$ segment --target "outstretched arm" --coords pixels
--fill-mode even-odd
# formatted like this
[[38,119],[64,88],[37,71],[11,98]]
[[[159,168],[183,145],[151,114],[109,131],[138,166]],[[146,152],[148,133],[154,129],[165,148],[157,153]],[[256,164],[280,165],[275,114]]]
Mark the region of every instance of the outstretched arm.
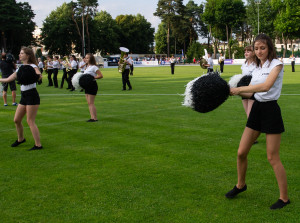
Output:
[[7,78],[2,78],[1,77],[0,82],[7,83],[8,83],[15,80],[17,78],[16,73],[15,71],[14,73]]

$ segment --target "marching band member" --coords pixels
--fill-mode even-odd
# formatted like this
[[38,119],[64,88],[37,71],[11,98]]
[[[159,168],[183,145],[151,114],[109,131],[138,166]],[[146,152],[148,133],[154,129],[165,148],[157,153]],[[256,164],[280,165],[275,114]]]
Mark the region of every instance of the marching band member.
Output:
[[130,66],[130,75],[133,75],[134,66],[134,62],[132,57],[129,57],[129,61],[130,60],[132,64]]
[[123,89],[121,90],[125,91],[126,89],[126,85],[128,85],[129,89],[127,90],[132,90],[132,88],[131,84],[129,80],[129,75],[130,67],[133,62],[128,58],[128,53],[125,53],[124,58],[124,62],[126,65],[124,72],[122,72],[122,77]]
[[292,54],[290,58],[291,60],[292,72],[295,72],[295,58],[293,54]]
[[44,65],[42,61],[41,62],[41,58],[38,58],[38,67],[42,75],[43,71]]
[[[26,141],[24,137],[23,130],[22,120],[26,113],[27,117],[27,122],[29,126],[33,136],[35,144],[30,150],[38,150],[43,148],[40,141],[40,137],[39,130],[35,122],[36,115],[39,107],[40,101],[39,95],[36,89],[36,81],[42,78],[40,71],[37,66],[37,63],[32,49],[25,47],[23,47],[20,52],[19,57],[23,64],[18,70],[7,78],[0,79],[0,82],[8,83],[16,79],[20,82],[21,86],[21,99],[19,104],[16,110],[14,120],[16,127],[18,138],[11,146],[14,147],[18,146]],[[22,70],[30,70],[30,68],[32,72],[27,73]],[[30,66],[29,69],[25,67]]]
[[[8,78],[12,73],[13,75],[15,68],[16,70],[16,64],[12,61],[7,61],[7,54],[2,52],[0,64],[0,68],[2,72],[2,77],[4,78]],[[3,96],[4,106],[8,106],[7,101],[7,96],[8,84],[12,93],[12,105],[15,106],[17,105],[16,100],[16,84],[14,80],[13,81],[6,83],[2,83],[3,89]]]
[[73,86],[71,81],[73,76],[74,76],[74,73],[75,75],[78,69],[78,65],[75,55],[71,55],[70,58],[70,62],[69,66],[72,68],[68,73],[69,77],[68,81],[71,88],[70,91],[74,91],[76,89]]
[[264,34],[259,34],[256,38],[254,42],[255,57],[254,61],[257,67],[253,72],[251,82],[249,86],[238,87],[230,89],[231,95],[236,95],[252,97],[255,101],[253,105],[245,128],[239,145],[237,159],[237,166],[238,180],[234,188],[225,195],[228,198],[233,198],[248,188],[246,184],[247,158],[248,154],[254,142],[261,133],[266,133],[266,139],[267,155],[269,162],[273,168],[279,188],[280,195],[278,200],[274,204],[270,206],[270,209],[278,209],[282,208],[290,203],[287,187],[287,179],[284,167],[281,162],[279,153],[280,149],[281,135],[284,130],[284,126],[279,105],[276,103],[281,93],[283,77],[283,65],[276,57],[276,53],[271,38]]
[[48,56],[47,59],[47,65],[48,81],[48,87],[51,86],[53,86],[52,76],[51,78],[53,71],[53,64],[51,56]]
[[[62,89],[64,84],[64,80],[66,80],[69,85],[69,82],[67,80],[67,75],[66,66],[67,66],[65,62],[63,60],[59,60],[61,67],[63,71],[63,73],[61,81],[60,88]],[[70,85],[68,88],[71,89]]]
[[83,74],[88,74],[93,76],[95,79],[95,81],[93,81],[91,86],[87,89],[85,89],[85,94],[86,98],[89,108],[91,119],[90,119],[86,122],[96,122],[98,121],[97,117],[97,113],[96,108],[94,103],[96,95],[97,95],[98,87],[96,80],[96,79],[100,79],[104,77],[103,76],[101,72],[97,66],[96,65],[96,61],[94,56],[90,53],[89,53],[85,55],[86,68]]
[[86,68],[86,65],[85,58],[84,58],[80,61],[79,66],[81,74],[82,72],[83,74]]
[[208,61],[207,59],[208,64],[203,64],[203,66],[207,67],[207,72],[210,73],[208,72],[213,72],[213,61],[211,57],[211,55],[209,52],[207,56],[208,56]]
[[53,62],[52,67],[53,65],[53,80],[55,88],[58,88],[58,80],[57,82],[58,69],[60,68],[60,64],[58,60],[60,58],[57,56],[55,56]]
[[176,60],[173,55],[172,56],[169,61],[170,61],[171,70],[171,74],[174,75],[175,66],[175,62]]
[[220,72],[223,73],[224,66],[224,62],[225,58],[223,57],[222,53],[220,53],[219,60],[220,68]]

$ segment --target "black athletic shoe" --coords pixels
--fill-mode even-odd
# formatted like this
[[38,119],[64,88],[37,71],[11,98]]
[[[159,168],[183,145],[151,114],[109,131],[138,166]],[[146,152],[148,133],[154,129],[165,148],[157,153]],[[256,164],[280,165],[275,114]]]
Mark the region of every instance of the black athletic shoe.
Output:
[[97,122],[99,120],[90,119],[88,120],[86,121],[88,122]]
[[234,187],[234,188],[224,195],[228,198],[233,198],[240,193],[246,190],[247,190],[247,185],[246,185],[241,189],[240,189],[235,186]]
[[12,147],[16,147],[21,144],[25,142],[26,142],[25,137],[20,143],[17,139],[11,146]]
[[30,150],[29,148],[29,151],[36,150],[40,150],[44,148],[42,146],[38,146],[34,145]]
[[284,207],[289,204],[290,204],[290,200],[289,200],[286,202],[282,201],[284,200],[278,199],[278,201],[271,206],[270,209],[275,210],[276,209],[280,209]]

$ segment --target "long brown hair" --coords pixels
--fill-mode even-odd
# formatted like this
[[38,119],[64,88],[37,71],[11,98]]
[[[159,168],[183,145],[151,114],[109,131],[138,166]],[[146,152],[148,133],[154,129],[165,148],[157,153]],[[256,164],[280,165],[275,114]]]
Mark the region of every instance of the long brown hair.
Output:
[[29,64],[33,64],[37,65],[37,63],[34,53],[32,49],[27,47],[22,47],[21,50],[28,56],[28,60],[27,63]]
[[[270,63],[273,59],[277,59],[276,52],[273,43],[271,39],[268,35],[264,34],[259,34],[255,39],[254,43],[253,44],[253,49],[255,49],[255,43],[257,42],[261,42],[267,45],[268,47],[268,59]],[[260,64],[260,61],[256,55],[255,54],[254,60],[257,66],[261,65]]]
[[[250,46],[246,46],[244,49],[244,51],[251,51],[253,53],[252,56],[251,60],[254,61],[254,58],[255,56],[253,52],[253,47],[249,45]],[[245,61],[245,65],[247,63],[249,59],[246,59]]]
[[92,65],[96,65],[96,61],[95,58],[92,53],[89,53],[85,54],[90,56],[89,61],[88,63]]

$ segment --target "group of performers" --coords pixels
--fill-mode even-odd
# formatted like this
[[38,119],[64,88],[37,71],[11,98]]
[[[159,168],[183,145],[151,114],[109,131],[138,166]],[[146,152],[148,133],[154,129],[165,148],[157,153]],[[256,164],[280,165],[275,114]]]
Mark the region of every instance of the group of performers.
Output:
[[[266,133],[267,154],[269,162],[273,168],[278,183],[280,195],[278,200],[269,208],[274,209],[278,209],[282,208],[290,203],[287,188],[287,177],[279,155],[281,135],[284,131],[284,126],[279,105],[277,101],[281,94],[283,75],[283,64],[277,59],[276,54],[271,38],[264,34],[259,34],[256,38],[253,45],[245,48],[245,53],[246,61],[242,68],[243,75],[252,75],[251,83],[247,86],[236,87],[230,88],[230,95],[240,95],[243,99],[243,103],[248,119],[239,145],[237,159],[237,184],[225,196],[228,198],[234,198],[240,193],[247,190],[246,179],[247,163],[247,157],[251,148],[261,133]],[[0,79],[0,82],[8,83],[17,79],[21,85],[21,99],[16,111],[14,119],[17,131],[18,139],[10,146],[15,147],[25,142],[23,131],[22,119],[27,113],[27,121],[33,136],[35,144],[30,150],[38,150],[43,148],[40,141],[40,136],[38,128],[35,123],[35,120],[40,102],[39,94],[36,89],[36,81],[43,77],[37,63],[32,49],[25,47],[21,49],[19,57],[23,64],[19,69],[8,77]],[[81,69],[84,69],[84,74],[93,76],[93,82],[85,90],[85,94],[91,117],[87,122],[98,122],[96,108],[94,104],[98,89],[96,79],[104,78],[96,63],[94,56],[90,53],[85,56]],[[49,85],[57,87],[56,73],[57,65],[59,60],[55,57],[53,61],[48,56],[47,66]],[[129,80],[129,73],[131,62],[126,52],[125,57],[126,68],[122,74],[123,86],[124,91],[128,85],[130,91],[132,87]],[[75,56],[71,56],[68,64],[63,64],[64,68],[70,67],[69,78],[70,80],[77,71],[78,67]],[[208,58],[208,72],[211,72],[211,56],[209,53]],[[54,79],[53,83],[50,81],[52,72],[54,75]],[[70,90],[74,90],[74,87],[68,81]]]

